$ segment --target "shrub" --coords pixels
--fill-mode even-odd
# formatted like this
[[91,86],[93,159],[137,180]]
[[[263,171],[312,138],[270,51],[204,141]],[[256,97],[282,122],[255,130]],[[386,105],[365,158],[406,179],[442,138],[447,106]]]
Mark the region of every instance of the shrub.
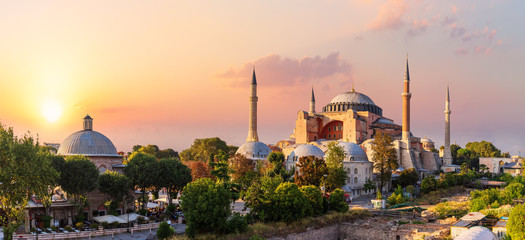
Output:
[[514,240],[524,240],[525,238],[525,205],[521,204],[519,204],[514,207],[511,212],[507,224],[507,231],[509,236]]
[[90,226],[91,229],[97,230],[99,226],[97,223],[92,223]]
[[76,228],[78,229],[82,229],[84,227],[84,223],[82,222],[77,222],[75,225]]
[[228,228],[227,223],[227,218],[231,215],[230,202],[231,193],[221,185],[208,178],[200,178],[184,187],[181,204],[187,223],[186,233],[193,238],[196,234],[207,233],[214,233],[218,234],[226,232]]
[[301,218],[305,216],[306,210],[309,205],[307,199],[299,189],[297,185],[293,183],[288,182],[284,182],[279,185],[275,191],[275,194],[273,200],[273,206],[275,210],[271,218],[272,220],[279,221],[291,222]]
[[421,189],[424,193],[428,193],[431,191],[437,190],[438,184],[437,180],[431,175],[424,178],[421,184]]
[[169,239],[170,237],[174,235],[175,231],[167,222],[161,222],[157,231],[157,238],[161,240],[165,239]]
[[102,222],[101,224],[104,229],[108,229],[109,227],[109,223],[107,222]]
[[235,214],[234,212],[228,221],[229,232],[232,233],[241,233],[245,232],[248,228],[248,223],[246,217],[245,217],[239,214],[241,213],[236,212]]
[[306,215],[313,216],[317,216],[322,214],[323,212],[323,198],[322,193],[319,188],[316,187],[312,185],[308,185],[310,186],[304,186],[300,188],[300,190],[308,200],[309,205],[311,210],[311,213]]
[[448,202],[443,202],[429,208],[428,210],[432,212],[436,213],[437,217],[442,219],[451,216],[459,217],[463,216],[469,212],[469,203],[467,202],[460,202],[450,201]]
[[344,196],[344,192],[340,189],[336,189],[330,194],[329,203],[329,208],[338,212],[347,212],[349,208],[348,205],[345,200]]
[[64,227],[64,231],[65,230],[69,232],[72,232],[73,231],[72,227],[68,225],[69,226]]
[[146,209],[140,209],[139,211],[138,209],[138,214],[141,215],[145,216],[148,212],[148,210]]

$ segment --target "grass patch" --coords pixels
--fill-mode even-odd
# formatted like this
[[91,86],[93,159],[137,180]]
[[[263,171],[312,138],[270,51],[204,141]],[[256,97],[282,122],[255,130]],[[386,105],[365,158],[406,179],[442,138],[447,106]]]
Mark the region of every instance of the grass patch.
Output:
[[460,202],[453,201],[449,201],[447,202],[443,202],[429,208],[428,211],[430,211],[434,213],[438,218],[443,219],[452,216],[459,218],[463,216],[469,212],[470,206],[470,201]]
[[464,193],[465,191],[465,187],[463,186],[456,186],[445,189],[440,189],[424,194],[416,199],[415,202],[422,205],[433,205],[437,204],[442,201],[440,200],[443,198],[452,196],[460,193]]
[[[347,213],[330,212],[324,215],[316,217],[306,217],[290,223],[280,222],[271,222],[265,223],[259,222],[249,225],[247,231],[243,233],[236,233],[220,236],[211,234],[203,235],[199,235],[194,239],[201,240],[213,240],[217,239],[224,240],[234,240],[249,239],[258,240],[272,237],[285,236],[295,233],[299,233],[307,231],[309,229],[316,229],[356,219],[360,219],[369,216],[368,210],[364,209],[357,209],[353,210],[349,210]],[[174,236],[171,240],[189,240],[189,238],[185,236]]]
[[410,223],[410,221],[406,221],[400,220],[399,219],[398,224],[401,225],[405,224]]
[[412,224],[421,224],[422,225],[427,224],[425,222],[417,220],[412,221]]

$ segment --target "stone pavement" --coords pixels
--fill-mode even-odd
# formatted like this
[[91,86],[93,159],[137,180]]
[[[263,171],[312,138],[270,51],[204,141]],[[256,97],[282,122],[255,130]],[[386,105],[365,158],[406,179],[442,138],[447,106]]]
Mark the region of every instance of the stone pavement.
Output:
[[[119,234],[102,236],[96,237],[91,238],[91,239],[102,240],[110,240],[114,239],[119,240],[137,240],[156,239],[156,235],[157,229],[151,229],[151,233],[150,230],[140,231],[133,232],[133,236],[132,237],[130,233],[123,233]],[[175,223],[170,225],[175,229],[175,233],[178,234],[183,234],[185,231],[186,226],[187,225]],[[87,239],[89,238],[85,238],[83,239]]]
[[371,209],[372,208],[371,201],[373,199],[375,199],[375,194],[371,194],[369,195],[363,195],[355,199],[353,199],[349,206],[350,209],[359,208]]

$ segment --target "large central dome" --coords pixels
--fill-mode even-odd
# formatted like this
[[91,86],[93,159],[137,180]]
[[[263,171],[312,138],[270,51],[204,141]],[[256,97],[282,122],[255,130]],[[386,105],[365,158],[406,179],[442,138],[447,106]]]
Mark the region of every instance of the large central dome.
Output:
[[113,157],[122,157],[117,154],[116,148],[109,138],[98,132],[92,130],[92,119],[89,115],[84,118],[84,130],[76,132],[67,137],[61,144],[56,154],[65,155],[81,155],[90,156]]
[[347,111],[351,109],[355,111],[366,111],[382,116],[382,109],[373,102],[367,95],[357,92],[353,88],[351,91],[340,94],[333,98],[331,102],[323,108],[323,112],[342,112]]
[[375,104],[369,97],[364,94],[357,92],[353,91],[349,91],[338,95],[332,99],[333,100],[329,103],[341,103],[360,104],[364,104],[375,105]]

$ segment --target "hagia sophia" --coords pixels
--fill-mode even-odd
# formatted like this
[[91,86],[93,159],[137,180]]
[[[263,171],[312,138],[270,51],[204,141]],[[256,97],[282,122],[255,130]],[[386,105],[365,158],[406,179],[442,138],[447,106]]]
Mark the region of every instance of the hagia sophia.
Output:
[[[324,158],[328,143],[335,140],[345,151],[346,156],[343,162],[344,168],[347,173],[347,185],[343,187],[346,192],[350,193],[355,197],[362,193],[365,182],[373,177],[373,169],[371,144],[375,135],[379,133],[389,134],[393,137],[399,163],[398,171],[414,167],[422,179],[426,174],[432,174],[440,170],[444,164],[453,170],[458,166],[452,165],[451,159],[445,159],[444,163],[437,153],[430,151],[435,147],[432,139],[413,136],[410,130],[410,79],[408,57],[406,63],[405,77],[403,82],[404,90],[402,94],[403,106],[402,112],[403,120],[401,125],[396,124],[392,119],[384,116],[382,108],[374,103],[370,97],[357,91],[352,87],[350,91],[339,94],[323,107],[321,112],[316,112],[316,105],[314,92],[312,88],[309,111],[298,111],[293,132],[289,138],[279,141],[273,147],[283,152],[286,157],[286,166],[289,170],[296,165],[299,158],[305,156],[314,156],[320,158]],[[271,151],[269,146],[259,141],[257,133],[257,82],[254,68],[251,84],[248,137],[247,142],[240,147],[237,152],[250,159],[257,160],[265,159]],[[448,89],[445,114],[450,115]],[[449,142],[445,147],[445,152],[450,153]],[[448,127],[449,123],[449,117],[446,121]]]

